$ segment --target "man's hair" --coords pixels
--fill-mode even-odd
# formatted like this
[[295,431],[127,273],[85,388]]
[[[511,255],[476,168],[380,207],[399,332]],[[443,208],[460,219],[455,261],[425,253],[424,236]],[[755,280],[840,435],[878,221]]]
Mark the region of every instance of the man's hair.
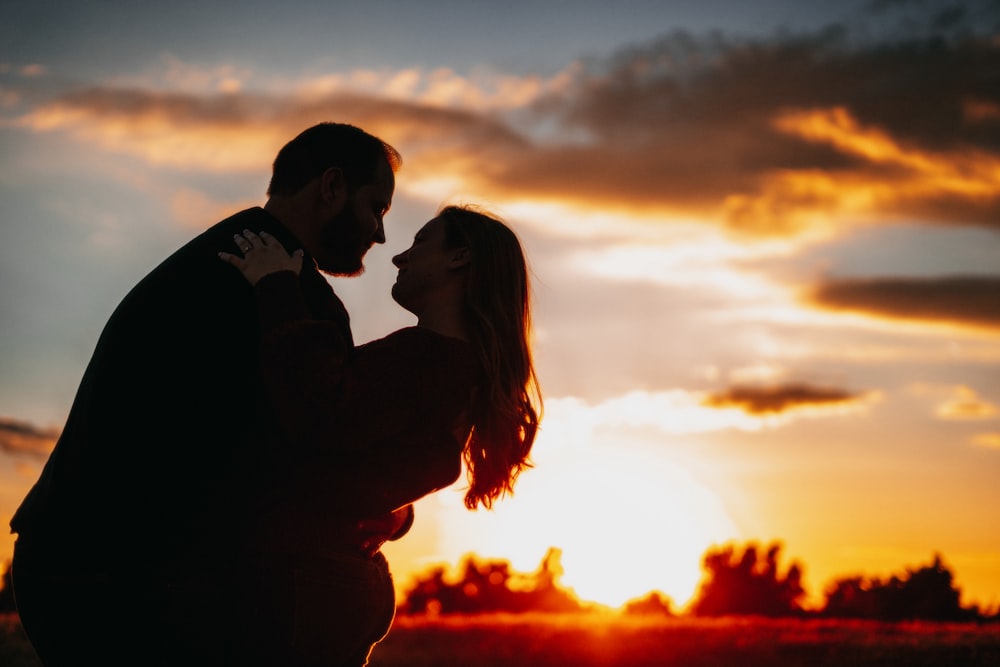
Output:
[[374,181],[381,161],[385,160],[395,173],[401,164],[401,156],[392,146],[354,126],[342,123],[324,122],[304,130],[281,149],[274,160],[272,176],[267,192],[267,196],[284,195],[294,195],[313,179],[319,176],[329,167],[339,167],[343,172],[348,186],[352,191]]

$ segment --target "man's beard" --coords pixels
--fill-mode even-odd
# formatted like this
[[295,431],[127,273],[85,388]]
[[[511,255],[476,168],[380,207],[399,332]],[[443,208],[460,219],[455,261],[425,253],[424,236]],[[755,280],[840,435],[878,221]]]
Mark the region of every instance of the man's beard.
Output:
[[349,201],[347,207],[322,229],[323,259],[317,263],[320,270],[331,275],[349,277],[361,275],[364,271],[363,257],[370,246],[369,240],[362,237]]

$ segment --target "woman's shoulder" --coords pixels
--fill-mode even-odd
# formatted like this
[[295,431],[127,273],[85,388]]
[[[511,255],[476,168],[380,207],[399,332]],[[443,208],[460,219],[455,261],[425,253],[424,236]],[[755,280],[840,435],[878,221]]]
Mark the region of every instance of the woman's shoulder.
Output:
[[395,331],[382,338],[374,340],[359,347],[362,348],[373,346],[408,346],[446,349],[451,348],[458,350],[463,349],[471,349],[471,345],[467,341],[438,333],[427,328],[418,326],[410,326]]
[[423,327],[412,326],[397,330],[382,338],[363,344],[357,348],[357,354],[370,357],[375,356],[388,360],[393,359],[415,366],[427,366],[444,364],[453,366],[474,367],[477,363],[472,345],[464,340],[444,335]]

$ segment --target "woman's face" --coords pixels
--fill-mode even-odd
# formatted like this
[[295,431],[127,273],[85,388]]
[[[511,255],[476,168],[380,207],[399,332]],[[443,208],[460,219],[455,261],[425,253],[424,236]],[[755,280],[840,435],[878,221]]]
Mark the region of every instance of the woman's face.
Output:
[[427,307],[435,305],[435,299],[454,298],[454,281],[459,279],[454,270],[461,264],[457,257],[462,253],[462,249],[446,248],[445,222],[440,218],[434,218],[425,224],[416,234],[410,248],[393,257],[392,262],[399,270],[391,292],[394,300],[407,310],[419,316]]

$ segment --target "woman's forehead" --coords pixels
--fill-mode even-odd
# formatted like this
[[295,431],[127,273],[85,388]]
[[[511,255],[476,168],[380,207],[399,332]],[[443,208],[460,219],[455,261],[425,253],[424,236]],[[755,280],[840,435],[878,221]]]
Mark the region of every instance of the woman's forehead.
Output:
[[427,222],[418,230],[418,234],[426,235],[430,233],[435,233],[439,230],[443,231],[444,221],[441,217],[435,217]]

